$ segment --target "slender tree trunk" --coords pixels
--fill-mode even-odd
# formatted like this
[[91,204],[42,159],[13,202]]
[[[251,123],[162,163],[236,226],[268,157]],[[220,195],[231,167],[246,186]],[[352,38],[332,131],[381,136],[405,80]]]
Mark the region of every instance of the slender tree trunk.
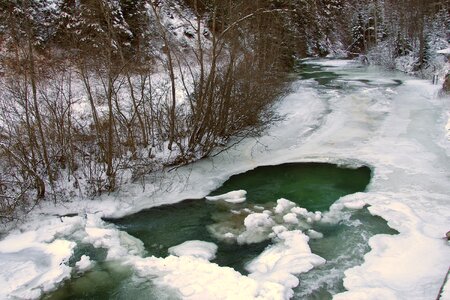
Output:
[[174,142],[175,137],[176,113],[176,92],[175,77],[173,61],[171,48],[166,34],[161,22],[159,14],[156,7],[156,5],[152,0],[151,5],[152,9],[156,17],[158,26],[159,29],[164,42],[164,46],[167,58],[168,68],[171,85],[171,104],[169,108],[169,140],[168,149],[172,151],[172,146]]
[[[34,55],[32,41],[32,37],[33,37],[31,25],[27,23],[27,37],[28,57],[30,80],[32,92],[33,103],[36,117],[36,121],[42,145],[42,151],[45,165],[50,184],[53,189],[53,182],[54,180],[49,159],[46,139],[45,138],[39,106],[37,94],[36,80],[36,76],[34,60]],[[29,7],[29,0],[25,2],[27,10]]]

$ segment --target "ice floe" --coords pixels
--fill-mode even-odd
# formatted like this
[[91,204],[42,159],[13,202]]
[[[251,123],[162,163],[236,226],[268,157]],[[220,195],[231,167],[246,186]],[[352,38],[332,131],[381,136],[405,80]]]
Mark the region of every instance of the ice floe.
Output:
[[247,192],[244,190],[239,190],[235,191],[232,191],[225,194],[214,196],[206,196],[205,198],[209,201],[215,201],[222,200],[231,203],[240,203],[245,202]]
[[209,261],[214,259],[218,248],[216,244],[209,242],[200,241],[196,240],[187,241],[179,245],[171,247],[168,250],[170,254],[180,257],[183,256],[192,256],[198,258],[204,259]]

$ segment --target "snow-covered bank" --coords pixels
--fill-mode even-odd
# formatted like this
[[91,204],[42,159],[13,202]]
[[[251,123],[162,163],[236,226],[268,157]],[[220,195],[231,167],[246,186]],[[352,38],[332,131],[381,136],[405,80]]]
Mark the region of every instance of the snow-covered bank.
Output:
[[[35,298],[71,274],[65,263],[70,256],[75,243],[81,241],[108,249],[108,259],[119,259],[135,267],[139,276],[157,276],[156,283],[174,287],[185,299],[216,298],[218,291],[228,290],[224,296],[253,298],[288,297],[292,281],[282,284],[268,280],[272,274],[248,277],[228,268],[220,267],[205,260],[187,256],[162,258],[143,258],[143,247],[139,241],[100,220],[101,216],[118,217],[153,206],[189,198],[200,198],[219,186],[230,176],[259,166],[289,162],[331,162],[348,165],[370,164],[374,174],[368,191],[341,198],[323,218],[331,221],[343,207],[357,209],[368,203],[371,213],[383,217],[399,234],[395,236],[379,235],[370,240],[371,251],[366,255],[364,264],[346,271],[345,286],[349,291],[334,297],[338,299],[428,299],[436,297],[446,273],[450,259],[449,244],[442,239],[449,229],[450,173],[450,143],[444,130],[450,103],[449,98],[435,98],[439,87],[400,74],[385,72],[373,67],[365,68],[346,62],[326,61],[321,64],[340,75],[333,81],[343,89],[322,88],[313,80],[297,81],[295,91],[278,104],[277,110],[286,116],[285,120],[276,124],[262,138],[245,140],[234,148],[215,157],[162,174],[150,176],[144,190],[140,184],[126,186],[122,191],[94,201],[71,203],[59,207],[47,206],[33,212],[33,221],[21,226],[0,242],[0,254],[8,265],[0,271],[2,298]],[[79,216],[69,218],[43,217],[42,212],[49,214],[76,212]],[[23,270],[28,277],[12,277],[8,270]],[[36,249],[41,251],[35,260],[29,253]],[[293,234],[292,238],[300,241],[303,236]],[[284,222],[293,223],[291,214]],[[51,246],[59,244],[58,252]],[[14,241],[21,241],[20,248]]]

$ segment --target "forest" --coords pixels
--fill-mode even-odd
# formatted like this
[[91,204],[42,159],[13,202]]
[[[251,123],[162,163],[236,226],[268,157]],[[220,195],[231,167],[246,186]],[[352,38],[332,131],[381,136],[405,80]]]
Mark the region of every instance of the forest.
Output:
[[439,61],[435,59],[436,51],[447,48],[450,28],[449,5],[447,1],[403,0],[259,0],[255,1],[235,0],[111,0],[3,0],[0,4],[0,217],[4,222],[17,219],[42,201],[64,201],[95,196],[116,191],[126,182],[145,182],[145,177],[155,171],[174,168],[216,154],[246,137],[258,135],[269,125],[281,118],[273,112],[272,105],[289,90],[290,77],[298,60],[307,57],[363,58],[372,63],[426,77],[439,71]]

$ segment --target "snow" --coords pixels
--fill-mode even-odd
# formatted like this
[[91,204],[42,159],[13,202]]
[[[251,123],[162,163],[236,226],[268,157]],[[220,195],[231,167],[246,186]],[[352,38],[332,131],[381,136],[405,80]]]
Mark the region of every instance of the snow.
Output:
[[248,264],[246,268],[250,273],[249,277],[255,279],[259,282],[275,282],[289,288],[296,287],[299,283],[298,278],[293,275],[306,272],[317,266],[325,263],[324,259],[314,254],[312,254],[308,244],[309,238],[299,230],[283,231],[277,235],[278,243],[268,248],[259,256]]
[[36,230],[29,230],[22,233],[18,232],[13,232],[0,242],[0,299],[6,299],[10,298],[31,299],[38,298],[42,293],[55,289],[60,282],[70,277],[71,269],[67,264],[69,259],[72,255],[76,243],[71,241],[56,238],[57,234],[65,231],[69,231],[75,226],[77,226],[77,220],[62,220],[57,219],[44,221],[42,226]]
[[245,202],[247,192],[244,190],[239,190],[235,191],[233,191],[220,195],[214,196],[210,196],[204,197],[209,201],[215,201],[222,200],[231,203],[240,203]]
[[152,257],[146,258],[136,258],[133,262],[137,275],[144,279],[152,277],[156,278],[155,283],[162,286],[169,287],[177,290],[181,299],[284,299],[285,294],[289,293],[289,289],[279,284],[271,282],[259,282],[247,276],[244,276],[229,267],[221,267],[216,264],[208,262],[205,260],[189,256],[176,257],[170,256],[164,259]]
[[[364,256],[364,263],[345,272],[344,286],[348,291],[334,296],[334,299],[407,299],[418,300],[435,298],[445,277],[450,259],[449,245],[442,238],[449,229],[450,171],[449,159],[450,143],[445,129],[448,119],[449,97],[436,98],[439,86],[401,74],[385,72],[375,67],[355,68],[344,62],[325,61],[320,63],[325,66],[338,65],[329,69],[354,82],[363,79],[370,80],[373,85],[357,86],[341,90],[317,90],[317,84],[311,80],[294,82],[293,91],[275,107],[278,112],[286,115],[283,121],[275,124],[259,139],[246,139],[236,146],[214,157],[165,173],[157,173],[150,176],[144,190],[140,184],[129,184],[120,191],[94,200],[88,200],[56,206],[46,202],[30,214],[31,221],[19,226],[0,241],[0,298],[39,298],[43,292],[56,288],[59,283],[70,276],[71,270],[67,263],[77,242],[85,242],[108,250],[107,260],[119,260],[135,268],[137,276],[173,290],[185,299],[285,299],[292,295],[292,288],[297,282],[292,276],[324,262],[309,251],[307,235],[314,237],[314,232],[290,227],[305,226],[303,221],[318,222],[337,222],[344,217],[346,210],[368,206],[371,213],[385,219],[390,227],[398,231],[398,235],[376,235],[369,240],[371,251]],[[230,239],[249,241],[244,232],[259,232],[262,239],[273,238],[274,244],[248,265],[251,275],[245,276],[231,269],[191,256],[145,257],[143,243],[104,221],[100,217],[119,217],[153,206],[172,203],[185,199],[203,198],[231,176],[254,168],[260,165],[274,165],[287,162],[324,162],[356,167],[365,164],[373,169],[373,177],[366,191],[341,198],[323,215],[310,212],[289,203],[287,199],[277,202],[275,207],[259,213],[238,211],[246,214],[242,232],[226,231],[222,233]],[[296,214],[299,224],[286,223],[283,217],[291,213]],[[50,216],[78,211],[79,216],[70,218]],[[392,85],[392,79],[402,80],[402,85]],[[444,291],[448,296],[448,283]]]
[[289,213],[283,216],[283,218],[284,222],[294,224],[298,224],[299,220],[298,222],[297,215],[294,213]]
[[240,234],[237,238],[237,242],[240,244],[246,244],[257,243],[266,240],[271,229],[275,224],[272,218],[268,214],[264,213],[252,213],[247,216],[244,221],[245,231]]
[[286,199],[281,198],[283,199],[277,199],[277,205],[275,208],[275,213],[280,214],[281,214],[295,206],[295,203]]
[[442,292],[440,296],[440,300],[449,300],[450,298],[450,279],[449,281],[447,276],[446,280],[448,280],[444,283]]
[[450,53],[450,48],[445,48],[447,49],[444,49],[436,51],[436,53],[440,54],[444,54],[449,55]]
[[91,261],[90,257],[85,255],[82,255],[80,259],[75,265],[79,271],[83,272],[91,268],[93,265],[94,264],[93,261]]
[[190,256],[207,260],[209,261],[214,259],[218,248],[216,244],[209,242],[200,241],[196,240],[187,241],[179,245],[171,247],[168,250],[171,255],[174,255],[179,257],[184,256]]

